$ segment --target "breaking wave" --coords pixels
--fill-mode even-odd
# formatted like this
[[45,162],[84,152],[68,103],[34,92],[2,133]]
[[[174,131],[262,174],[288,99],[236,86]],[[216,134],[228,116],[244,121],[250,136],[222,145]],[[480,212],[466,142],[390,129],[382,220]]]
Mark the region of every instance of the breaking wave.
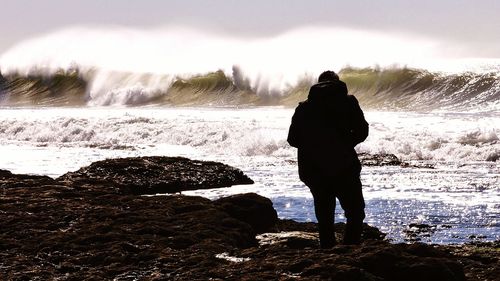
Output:
[[500,60],[462,57],[450,57],[445,46],[439,40],[409,35],[324,27],[303,27],[266,38],[231,37],[206,31],[174,26],[145,29],[98,26],[73,26],[20,42],[0,56],[0,106],[130,106],[153,105],[180,106],[238,106],[271,105],[295,106],[298,102],[307,98],[308,90],[320,72],[329,68],[340,71],[340,76],[347,84],[351,93],[357,96],[366,109],[423,111],[446,109],[473,111],[500,111]]
[[389,69],[385,70],[367,69],[346,69],[341,72],[342,79],[346,82],[350,89],[351,94],[357,96],[361,103],[369,108],[415,110],[437,110],[442,109],[472,111],[500,111],[500,77],[498,72],[477,73],[469,72],[454,74],[433,73],[425,70],[407,69]]
[[[206,106],[236,106],[275,105],[294,106],[299,102],[307,98],[308,90],[315,80],[311,75],[301,76],[295,85],[289,85],[279,90],[273,90],[258,81],[253,81],[243,73],[239,67],[234,66],[229,74],[221,70],[198,75],[186,76],[145,73],[141,74],[124,72],[95,70],[82,72],[77,69],[60,70],[52,74],[38,73],[26,75],[14,74],[0,76],[0,104],[6,106],[96,106],[119,105],[129,106],[152,105],[185,106],[201,105]],[[341,79],[346,82],[351,94],[357,96],[362,106],[368,109],[421,111],[438,110],[500,111],[500,78],[498,72],[447,74],[408,68],[356,68],[346,67],[339,72]]]

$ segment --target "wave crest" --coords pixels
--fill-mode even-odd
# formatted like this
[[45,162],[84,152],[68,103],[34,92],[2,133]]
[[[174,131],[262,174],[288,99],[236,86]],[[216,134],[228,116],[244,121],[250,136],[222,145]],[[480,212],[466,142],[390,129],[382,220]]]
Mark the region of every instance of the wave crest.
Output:
[[448,74],[434,73],[423,70],[405,68],[399,69],[387,69],[383,70],[370,68],[359,69],[347,68],[340,72],[342,78],[347,84],[352,94],[356,95],[362,104],[370,108],[395,109],[411,110],[415,109],[425,110],[448,109],[471,110],[500,110],[500,81],[498,73],[473,73],[469,72],[457,74]]
[[80,76],[77,70],[61,70],[49,75],[40,73],[28,75],[10,75],[3,77],[0,72],[0,98],[1,104],[8,105],[35,106],[39,105],[46,106],[73,105],[82,105],[86,104],[85,90],[88,83],[84,78]]
[[[1,104],[8,105],[34,106],[89,105],[124,105],[128,106],[149,105],[214,105],[218,106],[273,105],[295,106],[299,102],[306,99],[310,87],[315,81],[314,77],[306,74],[298,78],[294,85],[288,85],[282,89],[273,89],[267,85],[266,79],[260,77],[252,81],[239,67],[233,66],[231,74],[220,70],[204,74],[180,75],[144,73],[140,74],[111,71],[101,71],[93,70],[83,73],[75,69],[65,71],[60,70],[52,74],[41,73],[28,75],[12,74],[0,77]],[[433,110],[500,111],[500,80],[497,72],[479,73],[444,74],[409,68],[354,68],[346,67],[339,72],[341,78],[348,86],[350,93],[356,96],[364,108],[387,110]]]

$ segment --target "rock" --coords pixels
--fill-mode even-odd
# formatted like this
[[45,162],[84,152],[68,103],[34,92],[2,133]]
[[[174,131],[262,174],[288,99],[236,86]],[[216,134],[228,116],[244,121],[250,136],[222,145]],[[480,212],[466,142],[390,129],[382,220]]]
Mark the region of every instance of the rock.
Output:
[[7,170],[0,169],[0,177],[9,177],[13,174],[9,171]]
[[378,154],[358,153],[358,157],[362,165],[367,166],[399,166],[403,168],[414,168],[435,169],[434,165],[430,164],[413,164],[399,160],[394,154],[386,154],[384,153]]
[[481,280],[496,281],[500,275],[500,239],[493,242],[473,242],[460,245],[455,245],[441,246],[450,252],[455,258],[459,262],[463,265],[466,277],[470,280]]
[[423,238],[427,238],[431,236],[437,229],[436,225],[421,224],[415,223],[410,223],[407,228],[402,232],[404,232],[406,237],[405,238],[406,241],[415,242],[421,241]]
[[[185,259],[198,257],[204,260],[209,254],[240,248],[256,246],[256,239],[251,226],[230,216],[210,200],[200,197],[191,197],[179,195],[150,197],[126,195],[100,195],[81,193],[81,189],[67,187],[65,191],[59,186],[44,186],[39,188],[3,188],[0,204],[0,280],[32,279],[37,278],[48,280],[64,276],[67,272],[76,279],[86,279],[91,277],[101,279],[114,279],[120,272],[135,271],[145,274],[143,268],[153,267],[165,255],[172,253],[180,255]],[[57,195],[62,192],[76,193],[72,197],[68,196],[62,200]],[[172,261],[172,264],[188,266],[190,262]],[[192,254],[201,250],[203,254]]]
[[300,231],[294,230],[296,231],[283,231],[275,233],[264,233],[256,237],[258,241],[260,246],[263,246],[279,244],[284,244],[286,247],[294,249],[303,249],[308,247],[313,248],[317,248],[319,239],[317,232],[308,232]]
[[276,227],[276,231],[279,232],[295,231],[310,232],[314,233],[318,231],[317,228],[317,224],[312,222],[298,222],[293,220],[287,219],[281,219],[277,222]]
[[[361,245],[338,245],[330,249],[318,249],[316,224],[277,219],[270,200],[254,194],[243,194],[213,201],[201,197],[177,195],[159,196],[138,196],[120,184],[117,193],[111,184],[129,183],[138,176],[133,172],[128,180],[125,173],[115,174],[109,178],[90,178],[86,182],[84,173],[57,180],[39,176],[15,175],[0,169],[0,280],[249,280],[465,280],[497,280],[500,264],[498,255],[499,243],[480,243],[451,246],[441,246],[422,244],[393,244],[383,240],[383,235],[375,228],[365,225],[363,229],[363,241]],[[259,235],[261,241],[267,239],[268,243],[258,244],[255,233],[259,231],[271,231]],[[132,168],[144,160],[131,158]],[[89,175],[106,175],[106,171],[98,171]],[[336,224],[337,231],[341,233],[343,224]],[[121,159],[122,169],[128,169]],[[264,223],[258,220],[265,216]],[[178,163],[185,163],[182,157]]]
[[273,206],[272,201],[267,198],[258,195],[254,193],[248,193],[246,194],[239,194],[219,199],[214,202],[214,203],[231,216],[241,221],[248,223],[254,229],[255,233],[269,232],[276,224],[278,220],[277,213]]
[[[294,231],[311,232],[317,232],[317,224],[310,222],[297,222],[292,220],[282,219],[277,222],[277,231],[280,232]],[[364,222],[362,233],[362,238],[366,240],[383,240],[387,234],[381,232],[380,230],[375,227],[370,226]],[[345,227],[345,223],[335,223],[334,228],[335,226],[335,232],[341,235],[344,231]],[[341,241],[342,239],[338,240]]]
[[[465,280],[464,274],[462,269],[458,262],[448,259],[446,252],[441,252],[442,257],[431,257],[415,256],[409,251],[404,251],[408,248],[404,245],[390,245],[389,247],[374,243],[374,247],[370,247],[371,249],[360,256],[360,260],[364,269],[375,275],[383,278],[383,280],[461,280]],[[427,244],[426,247],[432,247]]]
[[359,153],[358,156],[362,165],[367,166],[399,166],[403,163],[393,154],[377,154]]
[[57,183],[51,178],[46,176],[31,175],[17,174],[13,174],[9,171],[0,169],[0,187],[5,188],[23,187],[36,186],[53,184]]
[[146,194],[173,193],[188,190],[205,189],[231,186],[241,184],[253,184],[253,181],[237,169],[224,164],[215,162],[191,160],[186,158],[178,157],[138,157],[136,158],[128,158],[110,159],[92,163],[90,166],[82,168],[75,172],[70,172],[58,178],[58,181],[66,184],[86,186],[91,185],[105,185],[115,189],[120,193],[142,195]]
[[386,234],[382,232],[377,228],[364,223],[363,226],[362,235],[362,239],[365,240],[381,240],[385,239],[386,235]]

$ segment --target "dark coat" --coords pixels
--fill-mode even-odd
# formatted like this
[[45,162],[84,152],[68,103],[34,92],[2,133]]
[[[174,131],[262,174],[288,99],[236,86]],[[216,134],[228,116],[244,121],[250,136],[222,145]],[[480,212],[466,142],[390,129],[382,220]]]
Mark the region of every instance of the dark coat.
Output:
[[299,104],[294,113],[287,140],[291,146],[298,148],[299,177],[309,187],[318,182],[322,183],[339,176],[358,176],[361,169],[354,147],[368,137],[368,124],[356,98],[348,94],[347,88],[344,82],[338,80],[334,81],[322,82],[312,86],[307,100]]

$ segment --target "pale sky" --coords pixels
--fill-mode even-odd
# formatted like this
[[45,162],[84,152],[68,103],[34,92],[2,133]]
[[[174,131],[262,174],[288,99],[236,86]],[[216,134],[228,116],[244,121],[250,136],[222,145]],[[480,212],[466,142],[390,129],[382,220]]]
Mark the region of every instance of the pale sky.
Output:
[[336,1],[318,0],[254,0],[250,1],[210,0],[45,0],[0,0],[0,54],[25,39],[73,26],[115,25],[145,29],[176,25],[187,26],[203,30],[210,30],[238,37],[268,37],[304,26],[338,27],[381,32],[398,32],[404,34],[437,38],[467,49],[471,56],[488,58],[500,58],[500,0],[419,0],[377,0]]

